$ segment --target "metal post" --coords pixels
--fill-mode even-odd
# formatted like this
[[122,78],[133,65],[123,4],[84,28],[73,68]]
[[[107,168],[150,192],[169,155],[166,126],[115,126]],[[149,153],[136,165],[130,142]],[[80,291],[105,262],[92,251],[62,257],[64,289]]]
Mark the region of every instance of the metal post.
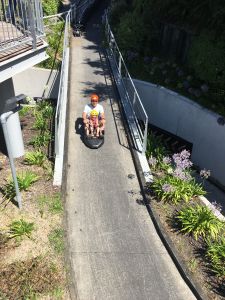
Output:
[[19,208],[20,209],[22,208],[22,204],[21,195],[19,189],[18,182],[16,174],[16,170],[15,168],[14,161],[12,153],[10,141],[6,123],[8,118],[15,112],[11,111],[10,112],[4,113],[0,116],[0,118],[2,126],[6,144],[7,150],[11,168],[13,178],[16,192],[16,196]]
[[38,8],[38,1],[36,0],[34,0],[34,9],[37,16],[35,19],[36,21],[36,28],[38,33],[40,34],[42,32],[41,29],[41,20]]
[[118,67],[120,75],[121,77],[121,55],[119,53],[119,60]]
[[148,128],[148,118],[146,118],[145,127],[144,135],[143,140],[142,150],[142,154],[145,154],[147,146],[147,142]]
[[28,12],[30,27],[30,31],[32,39],[33,47],[33,49],[36,49],[37,47],[37,43],[36,30],[35,26],[34,11],[34,5],[33,0],[30,0],[28,3]]
[[136,93],[134,91],[134,94],[132,106],[133,106],[133,108],[136,103]]

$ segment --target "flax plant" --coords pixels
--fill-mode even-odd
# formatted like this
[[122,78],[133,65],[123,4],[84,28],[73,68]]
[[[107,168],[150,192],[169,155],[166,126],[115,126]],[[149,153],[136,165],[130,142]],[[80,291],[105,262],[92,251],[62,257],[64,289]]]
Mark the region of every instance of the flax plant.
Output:
[[175,218],[178,222],[181,228],[181,232],[192,234],[196,240],[201,236],[204,239],[208,238],[212,238],[213,240],[217,240],[221,233],[224,228],[224,222],[220,221],[213,213],[211,209],[205,206],[200,205],[191,206],[185,207],[178,212]]

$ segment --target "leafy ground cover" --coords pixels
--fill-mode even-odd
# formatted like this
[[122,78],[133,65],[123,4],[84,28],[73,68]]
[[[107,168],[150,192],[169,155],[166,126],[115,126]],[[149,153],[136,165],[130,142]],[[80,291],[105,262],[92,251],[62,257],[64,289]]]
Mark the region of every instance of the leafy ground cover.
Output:
[[195,181],[195,176],[190,159],[190,153],[184,150],[179,153],[171,153],[166,147],[163,141],[151,134],[148,141],[147,154],[153,175],[154,180],[149,189],[147,198],[161,229],[173,247],[176,255],[182,263],[187,275],[198,288],[203,299],[216,299],[221,300],[225,298],[225,222],[218,218],[220,209],[216,203],[212,203],[208,208],[200,200],[199,196],[206,194],[203,184],[209,175],[209,170],[201,170],[202,182],[200,184]]
[[223,14],[218,12],[223,10],[221,7],[221,1],[216,1],[210,6],[203,1],[200,5],[198,1],[175,3],[171,0],[165,1],[154,1],[150,0],[142,1],[138,1],[113,0],[110,11],[110,23],[113,29],[117,43],[128,67],[130,73],[132,77],[161,85],[187,97],[205,107],[225,116],[224,101],[225,92],[224,87],[225,78],[223,54],[225,47],[225,43],[220,37],[225,28],[224,23]]
[[54,105],[50,102],[40,102],[36,108],[32,107],[24,107],[20,113],[20,117],[25,147],[25,156],[15,159],[15,163],[22,197],[22,209],[19,210],[14,200],[15,192],[11,177],[11,172],[8,158],[2,153],[0,153],[0,218],[1,222],[0,227],[0,299],[8,300],[23,299],[69,299],[66,287],[66,274],[63,262],[64,238],[64,234],[62,226],[62,221],[63,205],[61,199],[59,188],[52,185],[52,164],[53,164],[51,152],[52,128],[51,122],[54,112]]
[[164,59],[159,57],[153,56],[140,57],[137,53],[130,51],[125,53],[126,60],[128,68],[132,77],[159,85],[163,86],[178,93],[223,116],[225,116],[224,99],[225,92],[224,89],[216,87],[213,83],[209,84],[195,75],[193,71],[188,70],[187,68],[169,60]]

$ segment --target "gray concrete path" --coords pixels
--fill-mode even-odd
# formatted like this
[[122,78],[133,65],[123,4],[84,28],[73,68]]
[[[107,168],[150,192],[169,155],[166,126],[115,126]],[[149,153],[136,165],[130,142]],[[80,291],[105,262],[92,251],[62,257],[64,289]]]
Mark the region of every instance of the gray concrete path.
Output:
[[[195,298],[180,276],[157,234],[145,207],[139,204],[142,198],[131,155],[128,146],[124,130],[120,121],[120,117],[113,89],[103,55],[101,53],[98,40],[93,37],[100,37],[100,30],[96,24],[97,20],[92,20],[87,29],[86,37],[72,39],[69,105],[68,153],[66,202],[67,228],[69,255],[73,271],[71,280],[76,291],[73,299],[86,300],[106,300],[111,299],[120,300],[165,299],[190,300]],[[94,91],[99,93],[101,97],[101,102],[105,109],[107,121],[105,143],[99,150],[92,150],[86,147],[82,141],[81,134],[81,115],[85,104],[89,102],[89,95]],[[128,178],[129,173],[135,175],[132,179]]]

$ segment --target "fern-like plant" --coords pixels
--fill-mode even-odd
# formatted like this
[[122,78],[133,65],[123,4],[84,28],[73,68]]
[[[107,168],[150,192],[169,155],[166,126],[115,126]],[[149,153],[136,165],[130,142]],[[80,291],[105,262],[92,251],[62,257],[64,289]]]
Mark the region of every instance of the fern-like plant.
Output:
[[189,233],[194,235],[194,237],[196,240],[201,236],[205,239],[206,237],[211,238],[214,240],[218,238],[221,231],[224,227],[224,222],[220,221],[213,213],[212,210],[205,206],[200,205],[197,205],[193,206],[189,206],[184,208],[179,211],[175,217],[181,227],[181,231],[185,233]]
[[16,220],[12,222],[9,226],[9,228],[10,238],[21,237],[25,235],[26,236],[30,238],[31,234],[34,229],[34,223],[30,223],[25,221],[26,220],[21,219],[20,220]]
[[29,106],[25,106],[20,110],[19,111],[19,116],[22,117],[26,116],[29,111],[31,108]]
[[45,131],[47,128],[47,123],[45,119],[41,113],[36,113],[35,116],[35,122],[33,126],[34,129],[39,129],[37,130]]
[[37,135],[38,136],[33,137],[31,141],[30,140],[30,144],[34,146],[35,148],[39,148],[43,146],[47,146],[51,139],[51,134],[49,132],[45,132],[45,133]]
[[35,151],[31,152],[27,152],[25,155],[24,162],[29,165],[34,165],[43,166],[43,165],[45,162],[47,158],[45,154],[41,151]]
[[[20,191],[27,191],[30,186],[39,179],[39,175],[38,177],[35,173],[28,171],[25,172],[17,175],[18,184]],[[5,197],[9,199],[13,199],[15,197],[16,193],[15,189],[14,182],[11,178],[3,188],[3,193]]]
[[45,119],[49,119],[53,116],[54,110],[54,108],[49,104],[45,106],[42,110],[42,115]]
[[30,171],[26,171],[26,172],[19,174],[18,177],[17,177],[20,190],[26,190],[24,191],[28,190],[29,187],[39,179],[39,176],[38,176],[34,173]]

